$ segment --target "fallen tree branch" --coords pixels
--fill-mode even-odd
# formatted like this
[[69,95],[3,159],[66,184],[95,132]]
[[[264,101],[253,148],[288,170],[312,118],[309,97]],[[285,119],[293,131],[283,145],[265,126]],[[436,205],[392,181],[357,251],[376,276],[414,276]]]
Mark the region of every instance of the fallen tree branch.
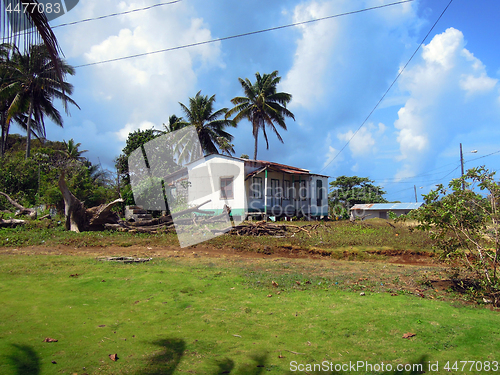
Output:
[[37,214],[36,210],[30,208],[26,208],[10,197],[10,196],[3,192],[0,192],[0,195],[3,195],[9,202],[11,204],[18,210],[15,215],[17,216],[22,215],[28,215],[31,219],[36,219]]
[[15,227],[21,225],[23,225],[27,222],[24,220],[15,219],[11,219],[3,220],[5,219],[0,219],[0,228],[7,227]]

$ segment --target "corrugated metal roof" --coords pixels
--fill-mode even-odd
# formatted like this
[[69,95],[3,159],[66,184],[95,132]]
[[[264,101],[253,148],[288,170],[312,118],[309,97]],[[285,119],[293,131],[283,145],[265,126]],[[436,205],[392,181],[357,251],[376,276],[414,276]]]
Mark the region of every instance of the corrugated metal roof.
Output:
[[351,210],[388,210],[386,211],[395,210],[409,210],[416,209],[423,205],[423,202],[417,202],[415,203],[385,203],[363,204],[357,204],[352,207]]

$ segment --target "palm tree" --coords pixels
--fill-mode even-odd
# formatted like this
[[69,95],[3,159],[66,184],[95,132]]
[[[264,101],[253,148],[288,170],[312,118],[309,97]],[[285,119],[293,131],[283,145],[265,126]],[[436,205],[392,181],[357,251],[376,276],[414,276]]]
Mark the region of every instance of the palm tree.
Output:
[[186,116],[187,124],[194,126],[201,144],[202,149],[205,154],[218,153],[218,149],[221,145],[220,138],[230,142],[234,137],[225,131],[225,128],[229,126],[234,127],[236,126],[235,122],[226,118],[227,108],[220,109],[214,112],[215,95],[210,97],[201,95],[201,91],[199,91],[194,98],[189,98],[189,107],[181,103],[179,103]]
[[58,73],[45,45],[32,45],[24,55],[18,49],[14,48],[11,64],[7,67],[10,73],[7,84],[0,90],[0,94],[14,93],[14,97],[8,109],[7,124],[15,116],[21,113],[27,113],[26,131],[27,135],[26,158],[30,158],[31,138],[34,124],[37,135],[45,138],[45,128],[44,117],[48,116],[56,125],[63,126],[63,120],[61,114],[53,105],[54,98],[60,99],[63,103],[66,113],[69,114],[67,103],[69,102],[79,108],[75,101],[67,95],[73,93],[73,86],[63,80],[66,74],[74,75],[74,68],[61,59],[58,59],[57,63],[62,73],[62,81],[58,79]]
[[63,141],[65,146],[65,150],[64,148],[63,153],[67,158],[69,160],[71,160],[83,162],[86,158],[82,157],[81,155],[86,152],[88,152],[88,150],[78,150],[82,143],[75,143],[74,139],[70,139],[67,143],[64,139]]
[[[41,41],[46,46],[48,54],[54,65],[55,71],[59,81],[63,82],[63,69],[59,66],[60,56],[60,48],[55,35],[49,25],[49,22],[44,12],[39,12],[39,2],[36,0],[31,0],[28,2],[17,2],[17,5],[22,4],[23,9],[20,11],[13,11],[15,2],[3,2],[0,5],[0,21],[4,26],[8,24],[4,20],[9,19],[10,23],[9,27],[2,27],[2,41],[8,40],[12,44],[21,47],[27,48],[32,45],[39,44]],[[11,7],[9,12],[8,7],[9,3]]]
[[278,76],[278,70],[268,74],[263,74],[262,77],[258,71],[255,75],[256,77],[256,82],[252,84],[249,79],[238,79],[244,91],[245,96],[241,97],[235,97],[230,101],[236,106],[227,112],[226,118],[236,114],[233,120],[237,123],[243,119],[250,121],[252,125],[252,132],[255,140],[254,155],[254,159],[257,160],[258,137],[259,131],[262,130],[268,150],[269,146],[266,130],[266,126],[274,131],[277,136],[279,141],[283,144],[283,140],[277,130],[275,124],[286,130],[285,117],[289,117],[295,120],[294,114],[285,107],[292,100],[292,95],[284,92],[277,92],[277,86],[282,78]]
[[234,149],[234,145],[228,142],[227,139],[226,139],[222,137],[218,137],[217,141],[220,149],[222,152],[222,154],[227,153],[228,156],[231,156],[235,151]]
[[162,124],[165,128],[167,133],[170,133],[178,130],[190,124],[184,121],[182,117],[178,117],[174,114],[169,117],[169,121],[168,124]]

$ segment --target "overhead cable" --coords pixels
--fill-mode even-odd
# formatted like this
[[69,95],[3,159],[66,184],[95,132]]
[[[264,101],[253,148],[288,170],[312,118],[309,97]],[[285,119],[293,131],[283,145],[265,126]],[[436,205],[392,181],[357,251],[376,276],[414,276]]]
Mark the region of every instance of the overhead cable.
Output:
[[347,142],[332,160],[331,160],[322,168],[320,172],[326,169],[342,152],[350,143],[351,141],[366,123],[373,113],[384,99],[394,85],[417,53],[444,14],[454,0],[450,0],[450,1],[428,32],[423,39],[402,69],[401,68],[396,77],[385,92],[365,119],[359,127]]
[[77,68],[96,65],[128,59],[161,53],[193,47],[232,39],[264,33],[311,23],[322,21],[339,17],[365,12],[373,10],[397,5],[414,1],[416,0],[404,0],[396,2],[363,9],[314,19],[310,20],[293,23],[275,27],[240,34],[199,42],[173,47],[163,49],[159,50],[110,59],[92,63],[82,64],[74,67]]
[[108,18],[131,13],[148,10],[154,8],[166,5],[169,5],[181,2],[182,0],[174,0],[176,1],[172,1],[164,3],[154,4],[154,5],[142,8],[135,9],[127,11],[114,13],[107,15],[96,17],[81,20],[62,24],[50,27],[53,29],[66,26],[73,25],[86,22]]

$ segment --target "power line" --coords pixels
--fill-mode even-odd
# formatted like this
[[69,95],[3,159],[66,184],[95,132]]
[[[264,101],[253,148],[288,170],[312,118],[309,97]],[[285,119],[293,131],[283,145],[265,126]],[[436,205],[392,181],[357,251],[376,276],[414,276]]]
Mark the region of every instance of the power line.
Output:
[[264,33],[311,23],[317,22],[340,17],[364,12],[368,11],[392,6],[415,1],[416,0],[403,0],[392,3],[363,9],[319,18],[306,21],[303,21],[255,31],[224,37],[214,39],[190,44],[167,48],[155,51],[137,54],[91,63],[75,66],[75,68],[90,66],[140,57],[155,54],[188,48],[232,39],[253,35]]
[[500,153],[500,150],[499,150],[497,151],[496,151],[492,153],[476,158],[469,160],[464,163],[466,163],[480,159],[496,154]]
[[396,77],[382,96],[375,106],[352,136],[337,154],[332,160],[330,160],[326,166],[324,166],[320,172],[327,168],[342,152],[350,143],[351,141],[366,123],[373,113],[384,99],[399,78],[407,67],[426,40],[437,24],[451,4],[454,0],[450,0],[450,1],[423,39],[402,69],[399,72]]
[[86,22],[103,19],[131,13],[148,10],[154,8],[166,5],[169,5],[177,3],[182,1],[184,0],[176,0],[174,1],[167,2],[165,3],[161,3],[146,7],[142,8],[135,9],[127,11],[114,13],[107,15],[96,17],[81,20],[68,23],[66,23],[54,26],[51,28],[53,29],[57,28],[76,24]]
[[[424,181],[412,180],[418,177],[422,177],[431,176],[442,173],[442,172],[431,173],[425,172],[425,173],[417,175],[410,177],[404,177],[399,179],[395,178],[375,178],[374,181],[383,181],[378,183],[382,184],[424,184],[432,180],[428,180]],[[481,159],[500,153],[500,150],[498,150],[489,154],[465,161],[464,164],[465,164]],[[461,166],[459,165],[444,176],[437,180],[441,180],[446,177]],[[433,170],[438,170],[443,168],[449,165],[456,165],[456,163],[452,162],[454,163],[449,163]],[[390,181],[393,180],[401,180],[403,179],[413,179],[410,181]]]

